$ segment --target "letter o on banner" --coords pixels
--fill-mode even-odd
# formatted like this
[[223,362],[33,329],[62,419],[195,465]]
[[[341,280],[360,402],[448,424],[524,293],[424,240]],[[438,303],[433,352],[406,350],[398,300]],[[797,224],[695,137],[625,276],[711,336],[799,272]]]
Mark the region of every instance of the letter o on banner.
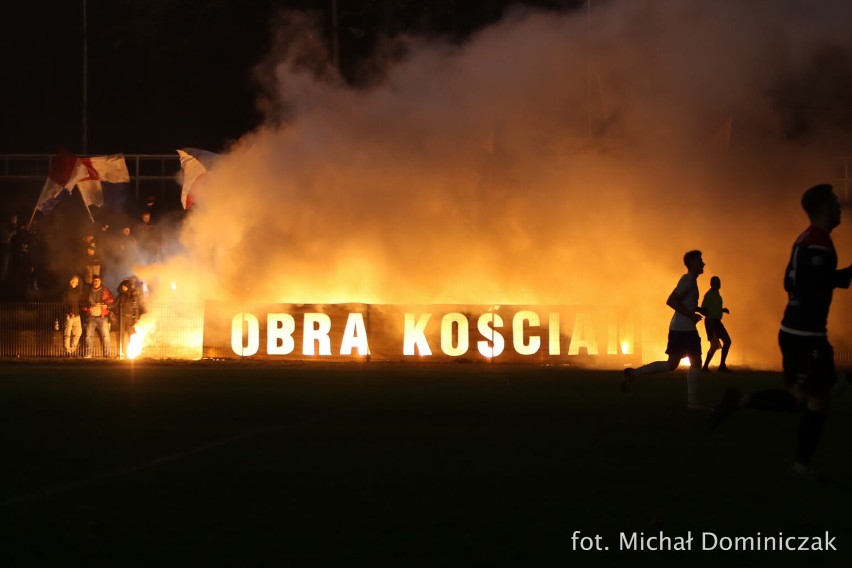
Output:
[[[258,351],[260,342],[259,323],[257,317],[250,313],[242,312],[235,315],[232,320],[231,339],[231,346],[234,353],[239,356],[244,357],[255,355]],[[247,328],[247,343],[243,345],[243,332],[244,322]]]
[[[469,345],[469,325],[467,317],[463,314],[459,313],[449,313],[443,316],[441,323],[441,348],[444,354],[451,356],[459,356],[463,355],[468,351]],[[453,345],[454,326],[458,330],[456,345]]]

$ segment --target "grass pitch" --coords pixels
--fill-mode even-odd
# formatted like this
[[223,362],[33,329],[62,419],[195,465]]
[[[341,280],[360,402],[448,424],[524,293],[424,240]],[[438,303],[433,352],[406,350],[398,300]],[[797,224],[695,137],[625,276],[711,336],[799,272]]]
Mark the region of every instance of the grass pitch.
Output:
[[[832,477],[817,483],[790,480],[787,475],[795,444],[797,416],[742,411],[711,433],[705,413],[685,409],[685,371],[639,379],[626,395],[620,392],[621,373],[532,366],[341,364],[268,365],[211,363],[119,365],[75,362],[0,364],[0,433],[3,450],[0,493],[0,566],[354,566],[581,566],[749,564],[807,559],[820,565],[839,565],[852,557],[849,431],[852,393],[834,403],[815,464]],[[812,553],[698,552],[641,552],[617,550],[619,532],[676,537],[708,531],[727,536],[835,534],[838,552]],[[781,385],[778,373],[702,374],[701,400],[711,406],[731,384],[749,390]],[[578,529],[585,536],[600,535],[609,552],[572,551],[571,535]]]

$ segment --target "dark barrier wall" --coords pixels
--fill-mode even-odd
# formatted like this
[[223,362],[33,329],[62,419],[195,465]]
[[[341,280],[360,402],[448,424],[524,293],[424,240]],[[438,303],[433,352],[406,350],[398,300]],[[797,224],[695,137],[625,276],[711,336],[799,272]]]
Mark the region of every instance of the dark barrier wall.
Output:
[[625,309],[573,306],[488,306],[429,305],[413,306],[353,304],[314,305],[276,304],[236,305],[232,303],[209,301],[205,303],[203,358],[278,360],[367,360],[424,362],[481,361],[516,363],[572,363],[608,366],[637,363],[641,356],[641,324],[636,313]]

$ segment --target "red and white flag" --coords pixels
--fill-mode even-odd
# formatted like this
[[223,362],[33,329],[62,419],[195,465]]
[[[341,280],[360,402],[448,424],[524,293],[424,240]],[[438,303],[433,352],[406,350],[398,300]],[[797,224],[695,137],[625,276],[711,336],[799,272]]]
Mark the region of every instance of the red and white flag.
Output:
[[77,181],[77,186],[86,206],[103,206],[106,201],[108,205],[115,205],[120,202],[121,198],[129,183],[130,178],[124,155],[98,156],[78,159],[86,170],[86,176]]
[[69,196],[77,182],[88,175],[88,171],[75,155],[64,148],[60,148],[52,160],[48,176],[34,210],[39,211],[46,215],[60,202]]
[[190,209],[196,201],[197,197],[203,193],[203,187],[208,174],[219,155],[208,151],[192,148],[185,148],[176,152],[179,154],[183,176],[181,202],[185,210]]

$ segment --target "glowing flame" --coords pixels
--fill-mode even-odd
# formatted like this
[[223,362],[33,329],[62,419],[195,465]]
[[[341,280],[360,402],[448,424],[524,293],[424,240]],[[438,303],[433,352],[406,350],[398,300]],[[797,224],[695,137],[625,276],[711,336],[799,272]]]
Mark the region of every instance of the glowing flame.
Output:
[[177,282],[173,282],[175,281],[171,282],[171,289],[174,291],[176,291],[177,286],[176,283]]
[[145,344],[145,340],[148,335],[156,326],[155,321],[151,318],[142,317],[135,325],[135,332],[130,336],[127,351],[127,357],[132,360],[138,357],[141,353]]
[[128,344],[128,351],[127,355],[130,360],[134,359],[138,357],[142,350],[144,339],[146,332],[138,329],[130,338]]
[[628,355],[633,353],[633,349],[632,344],[628,341],[622,341],[621,346],[621,353],[627,355]]

